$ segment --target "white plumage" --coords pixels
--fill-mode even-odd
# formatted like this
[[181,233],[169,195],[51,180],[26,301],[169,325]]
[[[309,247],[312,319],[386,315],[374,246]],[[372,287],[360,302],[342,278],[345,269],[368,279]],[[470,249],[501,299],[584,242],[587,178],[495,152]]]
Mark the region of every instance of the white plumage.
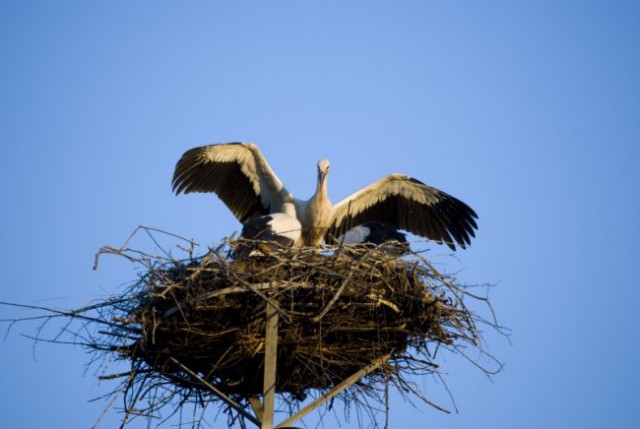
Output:
[[406,238],[406,234],[399,232],[396,228],[391,225],[378,222],[370,222],[368,223],[356,226],[337,238],[337,242],[343,245],[358,245],[369,244],[377,246],[382,250],[395,256],[400,256],[408,252],[410,248]]
[[264,241],[274,241],[285,247],[291,247],[302,244],[301,240],[302,226],[296,216],[294,207],[291,202],[284,203],[284,212],[279,212],[261,216],[253,219],[244,224],[241,234],[241,238]]
[[351,195],[334,206],[328,198],[327,185],[329,162],[322,159],[317,166],[317,184],[315,194],[308,200],[294,199],[269,166],[257,147],[250,143],[231,143],[198,147],[185,152],[176,165],[173,180],[173,188],[176,193],[215,192],[243,225],[258,217],[269,214],[283,212],[285,201],[292,199],[296,212],[296,216],[302,226],[301,243],[305,245],[317,245],[326,239],[330,241],[357,225],[375,221],[387,223],[398,229],[402,229],[447,245],[455,251],[455,244],[466,248],[477,227],[475,212],[463,202],[441,191],[408,176],[397,174],[391,174]]
[[349,230],[344,234],[338,237],[337,240],[339,243],[352,244],[360,244],[368,242],[368,238],[370,234],[370,229],[364,225],[359,225]]
[[290,198],[282,205],[283,212],[272,213],[254,218],[246,222],[243,226],[240,238],[237,243],[234,250],[235,257],[239,259],[244,259],[251,256],[260,256],[271,252],[277,247],[286,248],[303,245],[301,236],[302,228],[301,224],[296,216],[295,207]]

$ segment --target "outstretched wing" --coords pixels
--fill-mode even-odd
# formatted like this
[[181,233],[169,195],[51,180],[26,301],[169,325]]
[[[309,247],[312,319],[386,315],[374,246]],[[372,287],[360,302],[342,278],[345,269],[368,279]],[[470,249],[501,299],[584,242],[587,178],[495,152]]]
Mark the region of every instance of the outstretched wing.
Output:
[[172,184],[175,194],[197,192],[214,192],[224,202],[240,222],[244,223],[258,216],[281,210],[283,201],[289,194],[255,145],[250,143],[228,143],[204,146],[191,149],[184,153],[175,168]]
[[454,251],[456,243],[463,248],[470,243],[471,237],[475,236],[474,231],[477,227],[475,220],[478,216],[468,205],[444,192],[429,186],[411,177],[398,174],[392,174],[366,187],[343,200],[334,207],[334,216],[328,234],[337,237],[356,225],[375,221],[387,223],[415,234],[447,245]]

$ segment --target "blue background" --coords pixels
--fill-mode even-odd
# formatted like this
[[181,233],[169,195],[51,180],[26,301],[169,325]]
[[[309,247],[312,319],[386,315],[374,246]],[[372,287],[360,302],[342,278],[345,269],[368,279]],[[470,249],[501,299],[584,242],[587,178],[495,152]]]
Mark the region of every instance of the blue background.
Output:
[[[228,210],[212,195],[173,196],[169,185],[175,162],[186,149],[215,142],[252,141],[258,144],[280,178],[297,197],[308,198],[315,188],[315,162],[323,156],[331,160],[330,195],[335,202],[392,171],[408,174],[463,199],[479,213],[479,232],[470,249],[456,253],[459,263],[444,262],[447,270],[461,269],[460,278],[468,283],[499,283],[490,293],[500,322],[513,329],[512,344],[495,332],[486,331],[486,348],[506,363],[505,371],[490,381],[468,362],[448,356],[442,365],[460,413],[448,415],[392,397],[390,427],[470,428],[636,427],[638,405],[638,260],[640,97],[640,3],[633,1],[360,1],[340,2],[10,1],[0,1],[0,102],[1,300],[69,309],[122,290],[121,284],[136,277],[131,265],[106,257],[97,273],[92,270],[93,256],[100,245],[119,245],[138,224],[153,225],[211,246],[240,227]],[[104,401],[87,402],[115,385],[99,384],[82,348],[41,344],[33,354],[32,342],[18,333],[33,333],[34,326],[17,327],[0,345],[0,428],[89,428],[105,406]],[[451,408],[441,383],[429,378],[419,382],[429,397]],[[27,316],[32,313],[2,307],[0,318]],[[100,427],[116,427],[120,415],[111,410]],[[225,419],[206,415],[214,427],[225,427]],[[434,245],[433,254],[446,255],[446,249]],[[309,427],[316,427],[317,414],[306,420]],[[343,427],[357,427],[355,417]]]

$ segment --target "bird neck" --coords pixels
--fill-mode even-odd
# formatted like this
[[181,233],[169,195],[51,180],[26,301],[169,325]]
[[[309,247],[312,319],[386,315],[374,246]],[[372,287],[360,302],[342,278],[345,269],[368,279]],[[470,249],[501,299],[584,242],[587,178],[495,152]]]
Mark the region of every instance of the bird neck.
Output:
[[326,175],[319,174],[318,179],[318,184],[315,193],[308,203],[303,224],[303,238],[306,245],[314,245],[321,244],[330,222],[332,211],[332,205],[328,197],[326,181]]
[[309,214],[313,219],[312,224],[321,221],[328,224],[328,217],[331,211],[332,207],[331,201],[329,200],[327,186],[327,176],[319,172],[316,191],[309,201],[309,206],[311,209]]
[[327,181],[327,175],[320,172],[319,171],[317,185],[315,195],[314,193],[313,199],[328,200]]

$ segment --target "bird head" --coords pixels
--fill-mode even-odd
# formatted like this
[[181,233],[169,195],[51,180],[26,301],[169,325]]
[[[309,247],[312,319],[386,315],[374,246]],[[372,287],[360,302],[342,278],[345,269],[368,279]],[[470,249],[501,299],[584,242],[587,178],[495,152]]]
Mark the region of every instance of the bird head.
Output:
[[323,184],[329,172],[330,166],[330,165],[329,161],[325,159],[320,159],[322,160],[319,160],[317,165],[318,173],[318,184],[321,185]]

